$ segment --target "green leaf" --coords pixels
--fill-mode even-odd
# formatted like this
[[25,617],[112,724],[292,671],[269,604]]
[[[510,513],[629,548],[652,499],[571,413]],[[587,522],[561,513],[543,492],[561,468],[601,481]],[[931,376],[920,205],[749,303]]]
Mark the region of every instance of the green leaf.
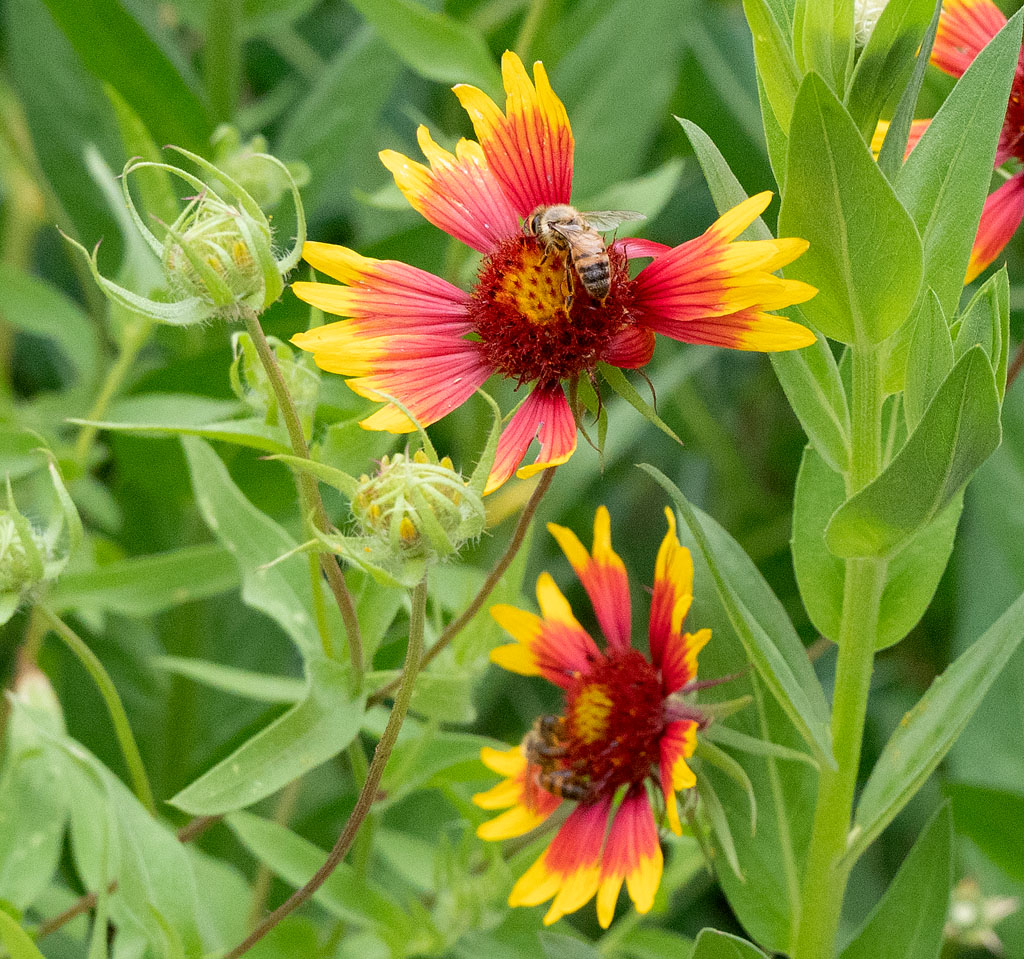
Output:
[[171,143],[188,148],[205,148],[212,127],[205,104],[198,98],[160,48],[133,17],[115,0],[45,0],[48,9],[90,71],[98,78],[112,85],[131,107],[160,144]]
[[851,858],[863,851],[917,792],[957,739],[1006,663],[1024,639],[1024,598],[1023,594],[985,633],[938,677],[914,708],[904,717],[886,744],[867,781],[856,810],[850,853]]
[[942,11],[942,3],[936,0],[931,17],[918,50],[911,76],[901,95],[878,157],[879,168],[890,181],[894,180],[903,162],[916,107],[929,61]]
[[777,19],[768,0],[743,0],[744,11],[753,37],[754,49],[759,79],[763,87],[775,119],[784,135],[788,133],[794,104],[801,81],[802,75],[794,59],[787,34]]
[[[440,722],[471,723],[476,719],[476,710],[473,704],[473,681],[478,678],[477,673],[466,670],[423,671],[417,677],[410,705],[411,712]],[[401,670],[391,670],[377,671],[367,674],[365,681],[369,689],[378,688],[396,679],[401,675]]]
[[702,733],[702,740],[714,742],[748,754],[762,756],[771,756],[782,759],[806,763],[816,769],[817,765],[812,757],[805,753],[771,741],[764,740],[749,736],[722,723],[711,723]]
[[914,69],[917,53],[936,5],[935,0],[891,0],[884,7],[867,43],[859,56],[845,99],[846,106],[866,142],[870,142],[883,109],[895,92],[907,84]]
[[833,516],[826,531],[827,546],[836,556],[890,556],[943,511],[961,491],[975,471],[999,445],[1001,434],[999,401],[992,369],[983,351],[975,346],[955,365],[942,384],[917,427],[897,455],[876,479],[851,497]]
[[58,611],[77,609],[113,613],[141,619],[185,603],[214,596],[237,587],[240,581],[237,563],[229,551],[221,544],[207,544],[154,555],[122,559],[93,569],[63,574],[49,595],[49,604]]
[[682,447],[682,442],[677,435],[661,418],[650,404],[645,401],[630,383],[620,368],[602,362],[599,366],[601,374],[604,379],[620,397],[628,403],[648,421],[672,439]]
[[28,934],[15,920],[2,909],[0,909],[0,938],[7,950],[11,959],[45,959]]
[[[273,618],[307,658],[322,656],[322,645],[313,614],[314,606],[308,557],[296,555],[275,563],[280,557],[294,549],[297,544],[282,528],[254,506],[235,485],[223,463],[210,446],[200,439],[184,438],[183,443],[190,469],[196,501],[204,520],[221,543],[234,555],[241,572],[243,601]],[[331,636],[341,636],[340,617],[334,603],[326,605]]]
[[904,410],[908,430],[912,432],[916,428],[929,404],[954,364],[953,344],[948,324],[937,296],[930,289],[918,313],[908,351],[904,399]]
[[359,730],[363,712],[363,699],[353,693],[350,668],[326,660],[315,660],[308,663],[309,683],[305,698],[168,801],[191,815],[216,815],[244,808],[272,794],[303,774],[334,757],[350,743]]
[[[333,916],[361,928],[378,928],[392,941],[405,942],[412,938],[411,918],[401,904],[392,898],[386,890],[371,883],[351,866],[342,861],[313,898]],[[250,853],[268,866],[275,875],[296,888],[306,883],[326,859],[326,853],[284,826],[248,813],[236,812],[226,817],[227,824]]]
[[[845,500],[845,485],[842,477],[827,466],[814,450],[806,449],[796,482],[791,547],[795,574],[803,603],[814,626],[825,637],[837,642],[839,636],[845,569],[845,564],[829,550],[825,540],[825,530],[831,517]],[[930,523],[915,534],[889,562],[880,606],[876,649],[886,648],[904,638],[920,619],[931,602],[951,555],[962,508],[962,498],[956,498]]]
[[787,268],[787,275],[818,286],[819,293],[800,308],[808,320],[828,336],[846,343],[883,341],[905,322],[916,300],[922,274],[921,241],[915,225],[876,164],[851,117],[820,78],[810,73],[803,82],[796,102],[791,130],[785,191],[779,216],[779,234],[808,239],[811,248]]
[[959,299],[971,249],[989,186],[997,142],[1021,45],[1022,14],[1018,12],[991,42],[978,54],[942,105],[894,179],[896,191],[920,231],[924,254],[924,286],[934,288],[946,316],[952,316]]
[[843,950],[838,959],[939,959],[953,879],[953,823],[948,804],[944,804],[930,819],[883,896],[852,940]]
[[[631,210],[644,213],[648,221],[653,221],[669,203],[679,187],[685,163],[677,157],[664,163],[650,172],[627,181],[614,183],[596,196],[587,198],[579,204],[579,209],[590,210]],[[644,221],[625,221],[616,231],[616,236],[633,235],[644,230]]]
[[764,953],[751,943],[737,936],[705,927],[698,935],[696,939],[691,959],[767,959]]
[[[959,319],[953,343],[954,356],[959,359],[974,345],[980,345],[997,371],[1001,362],[1005,365],[1004,358],[1006,347],[1003,341],[1003,331],[1009,326],[1009,283],[1005,266],[984,283],[971,300]],[[997,387],[1001,384],[997,376]]]
[[494,96],[501,88],[499,74],[485,40],[469,23],[435,12],[412,0],[350,0],[351,4],[376,28],[381,37],[408,66],[426,79],[444,83],[467,83],[475,85]]
[[405,796],[429,783],[441,772],[445,772],[444,781],[446,785],[461,781],[480,781],[481,775],[480,751],[484,747],[495,747],[494,740],[484,736],[457,732],[444,732],[439,734],[428,727],[424,733],[405,738],[396,745],[381,781],[381,789],[387,798],[381,802],[390,806]]
[[194,437],[225,442],[273,453],[284,453],[290,449],[285,428],[278,426],[268,426],[263,419],[256,417],[197,425],[181,423],[156,423],[138,422],[92,421],[72,418],[71,422],[82,425],[91,425],[107,431],[135,433],[141,435]]
[[958,833],[966,836],[976,844],[986,856],[1018,882],[1024,882],[1024,836],[1019,827],[1024,818],[1024,793],[962,782],[945,784],[944,791],[951,799],[954,822]]
[[[848,461],[850,421],[846,395],[834,356],[826,340],[819,335],[815,344],[800,350],[769,354],[775,372],[792,407],[813,445],[838,470],[843,470]],[[717,209],[721,214],[747,199],[747,195],[710,137],[697,125],[683,118],[677,118],[686,133],[704,174]],[[759,217],[743,236],[757,240],[771,239],[771,233]],[[797,322],[805,321],[798,308],[792,308],[787,314]]]
[[853,65],[854,43],[853,27],[854,17],[854,0],[807,0],[797,4],[803,8],[800,30],[794,32],[794,44],[798,61],[805,71],[814,71],[819,74],[832,90],[840,93],[845,90],[847,76]]
[[1,263],[0,268],[0,316],[15,329],[47,339],[59,348],[63,362],[69,367],[72,384],[90,386],[97,378],[100,360],[100,350],[95,327],[76,304],[55,288],[8,263]]
[[593,944],[576,936],[544,930],[537,934],[543,954],[546,959],[598,959],[602,955]]
[[648,464],[639,465],[667,492],[679,511],[711,573],[721,602],[750,660],[778,702],[821,762],[831,764],[831,746],[828,728],[828,712],[823,692],[806,655],[804,648],[783,607],[741,547],[712,519],[694,508],[676,486],[662,473]]
[[150,661],[154,667],[170,673],[188,678],[214,689],[251,700],[267,703],[295,703],[305,698],[306,684],[301,680],[288,677],[267,675],[198,659],[173,656],[159,656]]

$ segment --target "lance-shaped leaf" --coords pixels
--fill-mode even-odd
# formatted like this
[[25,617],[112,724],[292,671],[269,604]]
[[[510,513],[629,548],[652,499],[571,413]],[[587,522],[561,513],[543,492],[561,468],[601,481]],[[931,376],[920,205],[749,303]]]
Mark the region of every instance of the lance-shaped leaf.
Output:
[[908,430],[914,431],[929,404],[954,365],[953,345],[947,321],[935,291],[929,290],[918,313],[910,343],[907,357],[904,398],[904,410]]
[[801,79],[801,73],[795,62],[787,34],[777,19],[768,0],[743,0],[744,11],[752,34],[758,74],[773,114],[783,133],[788,132],[794,103]]
[[[775,372],[792,407],[812,444],[836,470],[844,470],[848,462],[850,421],[847,399],[835,359],[826,341],[820,335],[815,343],[803,349],[769,354]],[[677,118],[685,131],[704,174],[717,209],[721,214],[747,199],[747,195],[717,147],[699,126],[683,118]],[[746,231],[746,235],[755,240],[771,239],[771,233],[759,217]],[[788,313],[796,322],[803,322],[803,316],[795,306]]]
[[[813,449],[805,449],[795,488],[791,551],[799,591],[811,621],[822,635],[834,641],[838,641],[844,587],[845,563],[831,552],[825,542],[825,530],[831,517],[845,500],[845,485],[842,477],[828,467]],[[888,562],[886,580],[880,604],[876,649],[886,648],[904,638],[918,622],[930,603],[951,555],[962,508],[962,497],[958,496],[930,523],[915,534]]]
[[827,707],[823,692],[799,638],[781,604],[742,548],[708,516],[698,512],[667,477],[649,464],[639,464],[665,490],[678,509],[711,572],[721,603],[750,660],[779,704],[816,755],[819,762],[832,763]]
[[943,805],[927,824],[882,898],[853,939],[840,955],[839,959],[937,959],[942,945],[942,935],[948,909],[953,875],[952,851],[953,823],[948,805]]
[[924,283],[935,290],[946,315],[952,315],[959,299],[971,249],[989,186],[996,147],[1021,46],[1022,13],[1018,12],[989,44],[981,51],[950,93],[894,179],[895,190],[916,224],[924,246]]
[[854,20],[854,0],[797,0],[794,16],[794,46],[799,64],[807,71],[816,71],[832,89],[841,92],[845,89],[848,72],[853,64],[854,42],[853,28]]
[[277,791],[290,782],[336,755],[352,741],[359,729],[363,713],[363,697],[354,694],[351,672],[347,667],[325,659],[308,662],[309,685],[304,699],[172,798],[169,802],[191,815],[217,815],[244,808]]
[[854,495],[833,515],[826,532],[826,544],[837,557],[889,556],[934,519],[954,499],[980,465],[998,447],[1001,438],[1000,409],[993,371],[983,350],[976,346],[963,356],[943,382],[919,424],[895,458],[875,480]]
[[751,943],[731,934],[707,928],[698,933],[691,959],[767,959],[766,954]]
[[820,78],[812,74],[804,78],[795,106],[791,129],[785,192],[779,217],[780,234],[803,237],[811,243],[808,251],[787,268],[787,275],[818,286],[819,294],[801,308],[807,319],[826,335],[846,343],[883,341],[904,323],[916,300],[922,273],[922,242],[914,223],[872,157],[852,118]]
[[954,819],[958,833],[967,836],[981,849],[984,854],[1018,882],[1024,882],[1024,839],[1019,826],[1024,819],[1024,793],[963,782],[948,783],[944,790],[951,800]]
[[1004,397],[1006,382],[1006,370],[1009,346],[1010,291],[1006,265],[985,282],[968,304],[956,326],[953,345],[954,356],[957,360],[974,345],[980,345],[985,351],[996,372],[996,381],[1000,399]]
[[859,56],[845,99],[846,104],[864,139],[870,141],[882,110],[895,92],[904,87],[910,78],[915,64],[915,57],[936,6],[935,0],[889,0],[882,11],[867,43]]
[[917,792],[951,747],[967,724],[990,687],[1024,638],[1024,598],[1023,594],[975,643],[949,666],[899,724],[884,748],[869,777],[856,810],[848,855],[853,860],[864,850]]

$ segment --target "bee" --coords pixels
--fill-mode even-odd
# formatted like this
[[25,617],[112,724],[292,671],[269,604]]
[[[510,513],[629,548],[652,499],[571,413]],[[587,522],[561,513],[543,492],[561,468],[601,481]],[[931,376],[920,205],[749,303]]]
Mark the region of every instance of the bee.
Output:
[[567,751],[564,742],[564,719],[558,716],[548,715],[538,718],[523,740],[522,748],[529,765],[536,768],[536,776],[527,778],[527,783],[537,786],[558,797],[574,801],[583,801],[591,795],[591,784],[588,777],[569,767],[561,765]]
[[571,307],[574,287],[572,276],[573,269],[586,292],[602,304],[610,291],[611,276],[609,256],[600,230],[612,230],[625,221],[646,219],[643,214],[630,211],[603,211],[582,213],[568,205],[538,207],[523,223],[523,233],[528,236],[535,236],[548,252],[555,249],[567,252],[566,270],[569,286],[566,308]]

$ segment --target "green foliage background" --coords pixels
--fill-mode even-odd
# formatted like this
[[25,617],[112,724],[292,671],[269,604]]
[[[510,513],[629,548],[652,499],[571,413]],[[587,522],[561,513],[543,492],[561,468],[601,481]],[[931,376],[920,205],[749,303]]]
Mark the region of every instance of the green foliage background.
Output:
[[[220,0],[156,3],[145,0],[2,0],[0,76],[0,472],[11,476],[19,502],[44,502],[33,429],[56,451],[91,534],[53,598],[107,667],[126,705],[158,800],[168,800],[283,710],[280,687],[257,700],[214,689],[174,669],[167,657],[198,659],[277,677],[300,677],[300,661],[281,628],[240,598],[238,567],[202,522],[181,443],[175,437],[103,432],[84,470],[73,462],[77,428],[65,419],[86,414],[124,328],[96,322],[105,312],[95,288],[83,282],[53,224],[90,246],[102,237],[101,266],[115,272],[125,251],[116,219],[84,162],[91,148],[116,172],[130,156],[106,83],[129,102],[158,144],[175,143],[207,154],[215,122],[231,120],[246,137],[262,132],[280,159],[307,163],[311,178],[303,193],[312,238],[416,264],[464,284],[473,269],[462,248],[407,208],[375,154],[387,146],[417,157],[415,126],[423,121],[446,147],[472,131],[448,86],[469,80],[498,95],[497,57],[507,47],[544,61],[568,110],[576,139],[575,198],[580,209],[627,208],[648,212],[644,235],[674,245],[703,231],[716,213],[676,114],[707,130],[750,195],[774,184],[762,133],[749,30],[740,4],[726,0],[449,0]],[[373,818],[373,842],[359,843],[331,904],[289,920],[259,951],[259,956],[409,954],[440,947],[416,940],[420,898],[437,926],[460,931],[442,946],[451,955],[591,955],[564,936],[597,937],[587,910],[538,941],[534,912],[503,916],[507,877],[497,848],[483,848],[466,825],[468,784],[483,787],[491,778],[474,759],[483,736],[515,743],[547,702],[543,684],[491,670],[457,674],[426,722],[443,724],[438,757],[405,756],[414,785]],[[743,546],[779,596],[807,646],[818,638],[797,595],[789,550],[793,486],[805,440],[765,357],[661,342],[648,369],[659,413],[685,442],[682,450],[615,397],[608,397],[609,429],[603,457],[583,443],[542,504],[540,518],[568,525],[587,538],[596,504],[610,507],[614,540],[633,576],[634,602],[642,610],[664,524],[662,492],[634,463],[654,463]],[[935,676],[1024,590],[1024,398],[1020,384],[1007,395],[1003,443],[970,488],[954,558],[925,617],[905,642],[879,655],[864,768]],[[853,876],[849,932],[880,898],[948,783],[962,782],[1001,791],[952,790],[957,836],[956,877],[977,876],[986,895],[1024,893],[1022,859],[1000,856],[1024,799],[1024,657],[1016,655],[936,777],[874,845]],[[239,412],[228,381],[229,331],[216,322],[196,329],[158,329],[146,343],[105,420],[179,426],[227,419]],[[270,906],[284,899],[288,886],[260,872],[256,851],[271,846],[274,873],[293,882],[315,858],[298,840],[266,835],[266,823],[243,814],[203,836],[195,861],[201,891],[227,930],[240,930],[261,881]],[[717,886],[691,847],[676,846],[653,914],[623,919],[594,947],[609,956],[678,956],[703,926],[742,932]],[[267,799],[250,812],[286,818],[296,836],[327,849],[355,801],[354,776],[344,755],[306,775],[285,808]],[[78,662],[50,639],[38,656],[60,699],[69,734],[120,776],[126,772],[103,705]],[[232,479],[256,507],[298,536],[295,488],[286,467],[261,459],[267,450],[217,443]],[[320,399],[342,465],[356,473],[404,441],[351,426],[366,404],[325,374]],[[468,470],[485,440],[487,411],[474,401],[431,429],[435,444]],[[519,575],[527,599],[537,572],[550,569],[580,612],[586,599],[539,523]],[[57,913],[83,890],[65,845],[55,877],[33,908],[36,920]],[[288,292],[263,318],[267,331],[284,339],[307,324],[306,308]],[[454,610],[476,581],[460,566],[439,575],[434,601]],[[28,624],[22,613],[0,633],[0,676],[10,679]],[[486,571],[511,532],[508,518],[467,555],[469,566]],[[382,635],[374,667],[399,667],[405,636],[401,615]],[[1007,248],[1014,341],[1021,339],[1021,246]],[[85,929],[80,921],[45,942],[47,957],[83,955]],[[930,69],[918,115],[932,116],[952,82]],[[998,927],[1010,956],[1024,956],[1024,923],[1018,915]],[[375,928],[387,909],[396,909],[393,943],[341,932]],[[496,517],[522,503],[512,486],[491,498]],[[699,596],[690,621],[699,627],[717,615]],[[480,620],[474,640],[483,649],[497,639]],[[166,566],[138,567],[135,558],[167,553]],[[284,239],[292,226],[284,203],[275,223]],[[815,667],[827,679],[835,654],[827,650]],[[367,875],[386,900],[371,899],[358,877]]]

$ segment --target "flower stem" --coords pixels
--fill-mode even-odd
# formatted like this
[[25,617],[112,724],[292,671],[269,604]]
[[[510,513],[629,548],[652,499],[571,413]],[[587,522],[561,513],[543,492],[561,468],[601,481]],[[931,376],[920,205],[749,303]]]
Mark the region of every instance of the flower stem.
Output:
[[[877,635],[880,601],[885,582],[886,562],[873,558],[854,558],[846,561],[831,728],[836,769],[822,768],[803,883],[794,959],[832,959],[851,863],[843,861],[851,819]],[[883,395],[878,349],[870,344],[853,348],[851,467],[847,479],[847,492],[852,495],[877,476],[882,464],[881,426]]]
[[[139,353],[148,340],[153,326],[152,322],[140,318],[126,329],[120,351],[115,361],[108,370],[97,395],[87,415],[87,419],[93,421],[100,420],[105,414],[110,404],[122,387]],[[92,446],[99,432],[99,427],[88,423],[82,427],[77,437],[73,454],[74,461],[84,470],[88,468],[88,461]]]
[[124,707],[111,678],[99,659],[84,641],[58,616],[44,605],[36,605],[36,609],[44,620],[84,666],[95,683],[106,705],[133,784],[133,789],[138,799],[152,815],[156,816],[156,806],[145,768]]
[[[309,459],[309,449],[298,413],[273,351],[267,341],[257,315],[250,310],[244,314],[243,319],[275,394],[295,455],[304,459]],[[353,601],[336,557],[330,552],[320,552],[319,563],[340,611],[348,639],[350,659],[359,685],[363,675],[363,654],[361,633]],[[303,516],[311,516],[315,527],[322,532],[329,532],[330,525],[316,479],[307,473],[300,471],[295,475]],[[327,657],[334,658],[330,635],[322,630],[321,639]]]
[[234,117],[241,83],[242,55],[240,32],[242,0],[211,0],[208,4],[206,42],[204,53],[204,68],[207,92],[216,120],[223,122],[229,121]]
[[[461,614],[448,625],[436,642],[423,656],[418,668],[423,669],[464,629],[480,610],[520,550],[531,522],[540,502],[552,483],[557,466],[544,471],[525,506],[507,548],[490,572],[471,602]],[[402,679],[400,677],[377,690],[369,697],[368,705],[375,705],[388,697],[398,686]]]
[[423,641],[427,596],[427,584],[425,579],[413,590],[407,653],[400,683],[388,721],[376,748],[363,785],[346,825],[324,863],[310,880],[263,920],[244,941],[224,955],[221,959],[238,959],[294,910],[312,897],[344,859],[350,849],[360,827],[376,799],[381,778],[407,713],[420,663]]

